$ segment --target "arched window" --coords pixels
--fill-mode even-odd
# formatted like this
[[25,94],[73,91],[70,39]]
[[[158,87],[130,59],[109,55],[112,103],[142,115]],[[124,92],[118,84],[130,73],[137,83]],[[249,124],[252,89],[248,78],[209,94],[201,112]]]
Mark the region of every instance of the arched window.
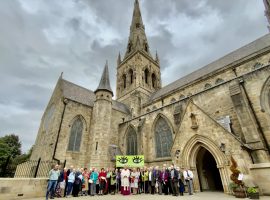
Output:
[[145,83],[148,84],[148,79],[149,73],[148,69],[145,69],[144,71],[145,79]]
[[137,155],[137,136],[135,131],[134,128],[130,127],[128,130],[128,132],[126,136],[127,152],[126,150],[127,155]]
[[207,83],[205,85],[205,89],[211,88],[213,86],[211,84]]
[[157,121],[155,127],[155,131],[156,157],[160,158],[161,157],[170,157],[171,155],[170,153],[172,145],[173,140],[172,139],[172,132],[170,127],[164,118],[160,117]]
[[130,84],[134,83],[133,82],[133,70],[131,68],[129,71]]
[[132,48],[132,45],[130,41],[128,44],[128,53],[130,53]]
[[152,87],[155,88],[156,88],[156,76],[153,72],[152,77]]
[[181,100],[185,98],[185,97],[182,93],[179,98],[179,100]]
[[144,45],[145,51],[148,52],[148,45],[145,41]]
[[172,98],[170,102],[172,103],[177,101],[176,100],[175,98],[174,98]]
[[68,151],[80,151],[80,147],[82,136],[83,127],[83,123],[81,119],[79,118],[77,118],[73,123],[71,128],[69,142],[68,147]]
[[224,82],[224,80],[220,78],[218,78],[215,82],[215,84],[219,84]]
[[126,75],[124,73],[122,80],[123,78],[123,86],[125,90],[126,87]]
[[154,105],[152,108],[152,110],[156,110],[158,108]]
[[151,111],[150,108],[147,108],[146,112],[150,112]]

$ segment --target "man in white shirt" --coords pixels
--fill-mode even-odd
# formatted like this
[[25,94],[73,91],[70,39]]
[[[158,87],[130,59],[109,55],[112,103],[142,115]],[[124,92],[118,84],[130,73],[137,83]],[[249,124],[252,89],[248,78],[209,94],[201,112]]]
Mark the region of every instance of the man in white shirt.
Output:
[[194,194],[193,193],[193,172],[191,170],[187,169],[186,168],[183,172],[183,175],[188,187],[189,196],[190,195]]

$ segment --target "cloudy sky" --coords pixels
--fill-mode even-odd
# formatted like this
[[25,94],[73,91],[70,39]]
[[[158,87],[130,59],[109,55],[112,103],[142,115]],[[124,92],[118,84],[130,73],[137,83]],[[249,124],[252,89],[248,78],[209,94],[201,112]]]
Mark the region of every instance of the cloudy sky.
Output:
[[[108,59],[111,76],[111,85],[115,91],[116,59],[119,51],[124,54],[130,27],[134,0],[1,0],[0,6],[0,136],[10,133],[15,133],[19,135],[23,144],[23,150],[27,151],[34,143],[41,117],[48,102],[60,73],[64,71],[64,78],[70,81],[92,90],[96,90],[106,59]],[[266,20],[264,13],[263,0],[140,0],[142,14],[152,54],[157,50],[161,61],[162,79],[163,86],[264,35],[268,33]]]

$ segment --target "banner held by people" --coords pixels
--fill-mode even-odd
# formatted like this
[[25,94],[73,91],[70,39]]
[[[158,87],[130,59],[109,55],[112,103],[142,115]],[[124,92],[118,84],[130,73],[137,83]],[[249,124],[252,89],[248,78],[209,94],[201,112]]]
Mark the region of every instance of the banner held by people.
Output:
[[144,156],[142,155],[116,155],[116,167],[125,167],[123,166],[130,167],[144,167]]

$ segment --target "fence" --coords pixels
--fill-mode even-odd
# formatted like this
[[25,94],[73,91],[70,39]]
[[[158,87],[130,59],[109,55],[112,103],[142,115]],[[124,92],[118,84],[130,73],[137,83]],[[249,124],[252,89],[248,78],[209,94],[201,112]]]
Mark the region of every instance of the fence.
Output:
[[[37,160],[30,160],[25,162],[18,165],[12,163],[10,159],[8,158],[6,162],[4,164],[0,169],[0,177],[6,177],[25,178],[29,178],[34,177],[32,178],[43,177],[48,177],[48,174],[55,164],[59,164],[55,161],[44,161],[40,158]],[[65,162],[63,163],[59,163],[63,166],[65,166]]]
[[7,157],[7,159],[0,164],[0,177],[14,177],[15,172],[16,170],[17,164],[13,162],[12,161],[11,157],[9,157],[11,156]]

